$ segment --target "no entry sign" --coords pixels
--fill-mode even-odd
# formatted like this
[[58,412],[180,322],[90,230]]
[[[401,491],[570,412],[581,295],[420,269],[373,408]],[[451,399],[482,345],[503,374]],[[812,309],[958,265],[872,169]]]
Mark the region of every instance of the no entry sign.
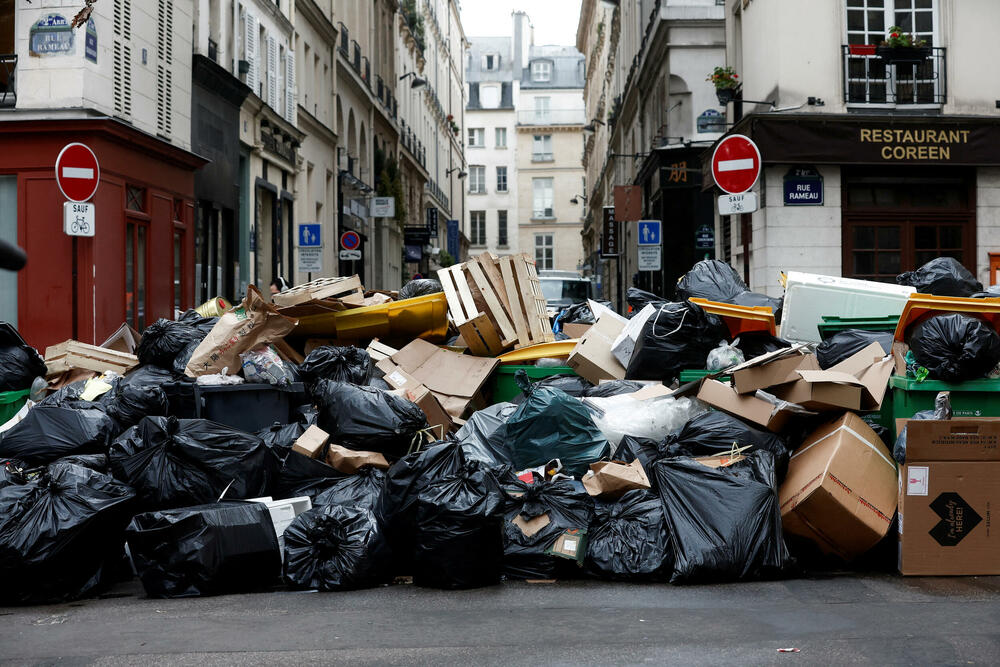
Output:
[[713,153],[712,162],[712,172],[716,183],[725,193],[736,194],[747,192],[754,185],[759,177],[761,168],[761,157],[757,146],[752,140],[743,135],[730,135],[720,142]]
[[57,158],[55,166],[57,184],[64,197],[73,202],[85,202],[92,198],[96,192],[100,177],[99,165],[95,155],[89,147],[80,143],[70,143],[61,150]]

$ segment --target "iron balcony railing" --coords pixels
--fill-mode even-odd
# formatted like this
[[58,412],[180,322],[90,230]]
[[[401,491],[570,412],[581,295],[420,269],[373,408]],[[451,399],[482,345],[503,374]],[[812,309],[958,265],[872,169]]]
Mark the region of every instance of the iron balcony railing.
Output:
[[553,153],[549,152],[545,153],[532,153],[532,162],[549,162],[554,160]]
[[16,70],[18,59],[17,54],[0,54],[0,107],[14,107],[16,104]]
[[356,40],[352,40],[353,55],[352,60],[352,65],[357,74],[361,75],[362,61],[362,54],[360,46]]
[[345,57],[349,57],[350,34],[348,29],[343,22],[338,22],[341,38],[339,48],[342,53]]
[[517,118],[518,125],[524,126],[539,125],[586,125],[585,111],[582,107],[578,109],[564,109],[534,110],[518,111]]
[[877,52],[878,47],[871,45],[842,45],[844,83],[844,99],[847,104],[892,106],[897,105],[916,105],[939,106],[945,104],[947,97],[946,64],[946,49],[942,47],[927,48],[928,56],[921,62],[890,62],[891,56],[884,57]]

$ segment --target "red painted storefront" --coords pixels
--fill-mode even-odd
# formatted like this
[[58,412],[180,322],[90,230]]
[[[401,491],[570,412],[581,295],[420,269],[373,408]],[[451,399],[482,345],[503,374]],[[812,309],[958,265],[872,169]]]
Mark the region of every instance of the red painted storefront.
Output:
[[[121,122],[105,118],[89,120],[8,121],[0,123],[0,174],[17,174],[18,243],[28,254],[28,264],[18,277],[18,328],[25,339],[40,350],[70,338],[98,345],[126,320],[139,329],[161,317],[172,318],[174,308],[191,308],[194,294],[194,173],[206,161]],[[83,142],[95,152],[100,164],[100,185],[92,201],[96,208],[96,236],[75,240],[63,233],[63,198],[56,183],[54,165],[61,148],[71,142]]]

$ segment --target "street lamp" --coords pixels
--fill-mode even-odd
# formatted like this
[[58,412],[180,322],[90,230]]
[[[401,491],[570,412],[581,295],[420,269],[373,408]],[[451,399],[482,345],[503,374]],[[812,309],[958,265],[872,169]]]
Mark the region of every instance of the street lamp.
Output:
[[575,205],[579,204],[579,199],[583,199],[585,205],[587,201],[587,197],[584,195],[576,195],[570,200],[569,204]]
[[597,119],[593,119],[590,123],[583,127],[583,131],[588,132],[596,132],[596,124],[604,125],[605,123],[602,121]]
[[446,171],[446,176],[450,176],[453,172],[457,171],[459,172],[457,176],[458,179],[463,179],[469,174],[465,171],[459,167],[454,167]]
[[421,87],[426,85],[427,81],[421,77],[417,76],[416,72],[408,72],[403,75],[400,78],[401,81],[411,76],[413,77],[413,81],[411,83],[411,88],[413,89]]

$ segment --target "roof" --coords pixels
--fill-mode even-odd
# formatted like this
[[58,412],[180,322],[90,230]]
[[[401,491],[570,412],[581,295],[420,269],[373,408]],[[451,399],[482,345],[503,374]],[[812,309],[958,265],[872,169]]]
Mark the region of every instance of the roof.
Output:
[[[470,59],[466,69],[466,81],[471,83],[484,81],[495,82],[513,81],[513,71],[512,46],[510,37],[471,37],[468,51]],[[499,70],[483,71],[483,60],[482,56],[487,54],[497,54],[501,57]]]
[[[528,63],[521,74],[521,89],[582,89],[585,84],[585,57],[573,46],[542,45],[530,47]],[[531,79],[531,63],[540,60],[552,62],[552,75],[550,80],[546,82],[536,82]]]

